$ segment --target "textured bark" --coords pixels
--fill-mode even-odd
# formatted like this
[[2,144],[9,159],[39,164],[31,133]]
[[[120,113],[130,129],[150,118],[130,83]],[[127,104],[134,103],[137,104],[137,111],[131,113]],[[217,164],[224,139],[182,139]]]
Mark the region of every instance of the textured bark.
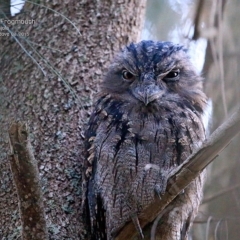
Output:
[[[1,239],[19,239],[21,226],[19,215],[17,194],[13,184],[7,157],[9,150],[7,135],[8,123],[13,119],[28,120],[31,136],[31,141],[38,164],[41,180],[46,218],[50,239],[83,239],[86,231],[83,226],[80,208],[81,202],[81,166],[83,158],[83,133],[84,125],[88,118],[94,94],[98,88],[98,84],[110,59],[119,48],[131,42],[138,40],[143,18],[145,1],[82,1],[65,0],[67,1],[49,1],[42,4],[69,17],[82,34],[78,34],[71,24],[59,15],[42,7],[27,3],[22,14],[18,15],[16,19],[34,19],[36,24],[19,24],[8,26],[11,30],[29,34],[27,38],[35,43],[34,47],[41,55],[41,59],[24,39],[16,37],[24,47],[21,48],[14,38],[0,37],[0,54],[1,58],[0,67],[1,74],[0,83],[0,127],[1,131],[0,144],[0,197],[0,216],[0,233]],[[50,63],[63,77],[58,76],[47,66],[46,61]],[[34,56],[38,63],[32,59],[29,55]],[[22,49],[27,48],[28,56]]]

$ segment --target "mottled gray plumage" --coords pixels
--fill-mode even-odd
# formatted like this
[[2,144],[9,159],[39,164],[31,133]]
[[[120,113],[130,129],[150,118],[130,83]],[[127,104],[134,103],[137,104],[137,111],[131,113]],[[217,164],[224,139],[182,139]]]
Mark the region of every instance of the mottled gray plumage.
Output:
[[132,219],[138,225],[137,215],[152,202],[155,197],[164,194],[170,171],[183,162],[201,143],[205,137],[205,131],[202,121],[202,116],[206,103],[206,97],[202,90],[202,79],[195,71],[187,55],[186,51],[182,46],[167,42],[143,41],[137,44],[130,44],[114,59],[103,81],[98,100],[89,122],[89,126],[86,132],[86,144],[87,154],[85,166],[85,175],[87,191],[85,200],[88,218],[91,226],[92,240],[107,239],[113,239],[124,224]]

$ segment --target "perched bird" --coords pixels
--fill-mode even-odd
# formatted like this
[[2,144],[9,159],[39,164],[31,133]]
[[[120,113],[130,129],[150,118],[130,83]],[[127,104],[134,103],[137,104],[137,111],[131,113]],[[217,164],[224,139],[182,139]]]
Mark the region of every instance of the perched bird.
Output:
[[171,171],[182,163],[195,150],[200,146],[205,137],[205,130],[203,122],[203,115],[207,102],[206,96],[202,90],[202,79],[196,72],[187,54],[187,50],[182,46],[167,42],[142,41],[136,44],[131,44],[123,49],[115,58],[109,68],[103,80],[100,93],[93,112],[91,116],[86,134],[86,147],[87,153],[85,165],[85,182],[87,190],[84,200],[93,240],[105,239],[109,240],[114,238],[126,222],[133,220],[142,236],[141,228],[138,222],[138,216],[155,198],[164,194],[169,176]]

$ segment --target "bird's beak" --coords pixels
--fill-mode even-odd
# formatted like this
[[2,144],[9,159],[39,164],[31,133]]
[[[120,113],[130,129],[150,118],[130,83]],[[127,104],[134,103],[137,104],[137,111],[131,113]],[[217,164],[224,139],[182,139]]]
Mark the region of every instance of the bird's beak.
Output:
[[150,91],[147,90],[142,92],[140,91],[139,90],[139,95],[143,103],[147,106],[152,100],[153,97],[151,92],[150,94]]
[[137,98],[145,104],[146,106],[151,102],[159,98],[163,95],[164,92],[158,86],[154,84],[149,84],[151,85],[139,86],[137,87],[134,92],[135,97]]

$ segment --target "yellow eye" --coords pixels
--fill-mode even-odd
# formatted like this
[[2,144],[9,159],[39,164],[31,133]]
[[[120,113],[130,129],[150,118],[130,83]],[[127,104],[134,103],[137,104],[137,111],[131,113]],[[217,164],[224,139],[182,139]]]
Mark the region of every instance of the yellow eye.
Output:
[[123,70],[122,72],[122,76],[125,80],[132,81],[135,79],[135,75],[134,75],[130,72],[126,70]]

